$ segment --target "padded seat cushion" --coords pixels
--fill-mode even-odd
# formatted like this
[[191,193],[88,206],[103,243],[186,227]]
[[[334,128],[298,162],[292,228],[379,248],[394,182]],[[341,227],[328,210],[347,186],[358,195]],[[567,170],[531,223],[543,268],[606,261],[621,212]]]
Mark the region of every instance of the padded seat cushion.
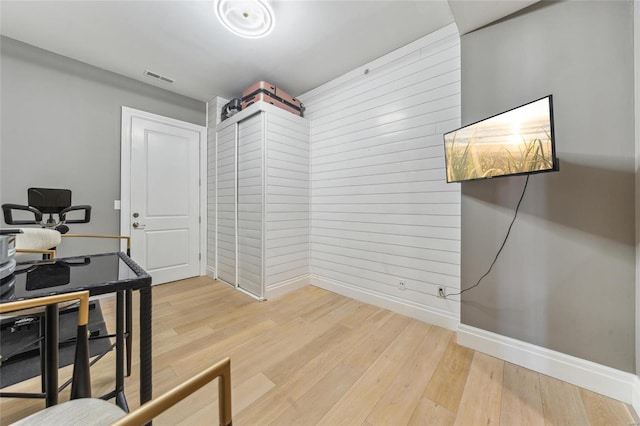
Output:
[[61,241],[61,234],[57,231],[52,229],[38,228],[21,228],[23,232],[22,234],[16,234],[16,248],[19,249],[45,250],[57,247]]
[[100,399],[90,398],[82,398],[73,400],[46,408],[12,424],[14,426],[40,426],[44,425],[51,426],[96,426],[109,425],[126,415],[124,411],[114,404]]

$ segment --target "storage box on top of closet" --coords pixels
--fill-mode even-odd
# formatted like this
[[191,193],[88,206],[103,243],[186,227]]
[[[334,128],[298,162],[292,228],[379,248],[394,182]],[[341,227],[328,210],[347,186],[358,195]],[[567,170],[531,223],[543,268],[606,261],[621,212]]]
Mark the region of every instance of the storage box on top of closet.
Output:
[[292,113],[300,116],[304,116],[304,106],[302,102],[276,86],[264,81],[260,81],[250,86],[242,92],[242,108],[244,109],[256,102],[263,101],[271,104]]

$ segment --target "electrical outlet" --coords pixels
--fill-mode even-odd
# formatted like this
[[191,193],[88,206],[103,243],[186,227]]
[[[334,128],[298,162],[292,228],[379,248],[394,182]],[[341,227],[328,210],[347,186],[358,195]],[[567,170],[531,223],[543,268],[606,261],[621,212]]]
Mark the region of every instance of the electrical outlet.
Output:
[[403,291],[406,290],[405,280],[400,280],[399,283],[399,289]]
[[446,296],[446,291],[444,286],[438,286],[437,291],[437,297],[441,298],[445,298]]

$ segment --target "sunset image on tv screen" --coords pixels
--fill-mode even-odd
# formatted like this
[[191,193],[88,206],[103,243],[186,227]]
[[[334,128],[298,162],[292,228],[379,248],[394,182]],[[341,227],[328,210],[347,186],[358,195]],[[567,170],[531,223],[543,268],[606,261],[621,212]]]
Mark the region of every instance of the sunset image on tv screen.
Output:
[[447,181],[453,182],[514,174],[519,174],[553,170],[554,164],[552,133],[551,100],[550,96],[479,122],[448,133],[444,135]]

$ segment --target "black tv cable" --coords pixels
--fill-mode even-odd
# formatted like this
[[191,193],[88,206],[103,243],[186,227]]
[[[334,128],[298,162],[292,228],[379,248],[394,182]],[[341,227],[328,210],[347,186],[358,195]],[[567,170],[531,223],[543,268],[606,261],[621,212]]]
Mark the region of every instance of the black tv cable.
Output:
[[525,183],[519,200],[517,204],[513,218],[509,226],[505,237],[490,266],[488,269],[480,278],[475,284],[470,287],[464,289],[457,293],[445,294],[444,298],[448,298],[450,296],[456,296],[461,294],[478,286],[485,277],[490,273],[492,269],[503,249],[506,243],[511,231],[513,225],[516,219],[518,212],[526,191],[529,180],[530,175],[527,175]]

